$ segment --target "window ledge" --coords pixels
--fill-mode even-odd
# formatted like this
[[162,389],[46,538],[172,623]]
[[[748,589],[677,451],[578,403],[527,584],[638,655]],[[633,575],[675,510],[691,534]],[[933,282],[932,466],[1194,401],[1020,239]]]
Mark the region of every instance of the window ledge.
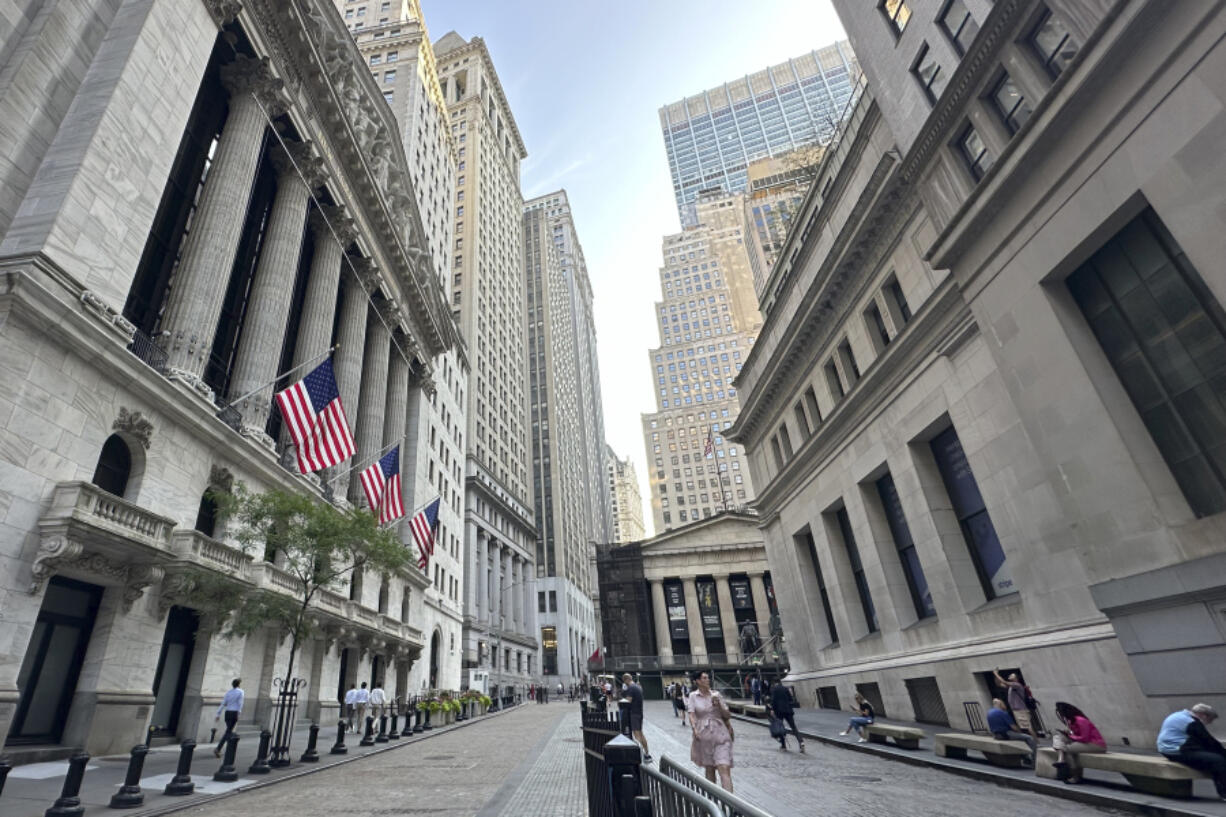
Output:
[[861,644],[874,639],[879,639],[883,636],[879,628],[878,630],[868,633],[854,640],[854,644]]
[[934,625],[939,623],[939,615],[931,615],[917,620],[901,628],[900,632],[906,632],[912,630]]
[[1000,608],[1018,605],[1022,603],[1020,592],[1015,592],[1004,596],[1001,596],[986,602],[973,610],[969,611],[968,615],[972,615]]

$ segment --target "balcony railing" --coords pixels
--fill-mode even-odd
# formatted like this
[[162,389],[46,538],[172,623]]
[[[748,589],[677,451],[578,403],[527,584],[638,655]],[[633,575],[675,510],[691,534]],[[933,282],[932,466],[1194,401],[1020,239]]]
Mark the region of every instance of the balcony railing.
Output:
[[136,330],[128,347],[129,351],[140,360],[159,373],[165,373],[167,369],[168,355],[152,338],[140,330]]
[[178,557],[243,579],[249,579],[253,556],[194,530],[176,530],[172,535],[171,547]]
[[86,482],[74,481],[57,484],[49,507],[39,524],[45,530],[61,527],[68,528],[71,535],[82,540],[91,548],[96,547],[112,551],[119,555],[126,545],[148,548],[170,555],[170,534],[175,524],[174,520],[159,515]]

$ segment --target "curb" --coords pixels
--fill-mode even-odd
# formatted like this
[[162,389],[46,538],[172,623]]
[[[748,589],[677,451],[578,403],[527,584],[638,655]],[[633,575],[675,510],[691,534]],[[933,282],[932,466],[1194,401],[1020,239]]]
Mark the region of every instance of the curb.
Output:
[[[806,738],[843,749],[872,755],[876,757],[928,768],[1006,787],[1047,795],[1088,805],[1130,812],[1151,817],[1220,817],[1209,813],[1156,802],[1135,802],[1090,790],[1062,785],[1058,787],[1041,779],[1016,778],[995,773],[988,767],[980,769],[941,763],[920,754],[903,754],[890,750],[881,751],[871,744],[849,743],[800,728],[800,733]],[[738,721],[769,727],[768,722],[732,712],[732,717]]]
[[220,794],[183,798],[159,807],[131,812],[132,817],[156,817],[215,802],[243,793],[279,784],[355,762],[380,754],[415,744],[433,737],[470,726],[517,710],[520,705],[486,714],[475,720],[471,719],[432,730],[408,740],[404,740],[372,750],[363,754],[345,758],[325,765],[297,764],[305,767],[285,774],[256,781]]

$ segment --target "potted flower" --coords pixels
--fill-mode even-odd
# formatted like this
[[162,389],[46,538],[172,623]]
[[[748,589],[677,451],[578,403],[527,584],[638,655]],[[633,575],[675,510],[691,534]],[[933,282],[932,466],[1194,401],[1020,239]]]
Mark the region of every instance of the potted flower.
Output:
[[492,703],[491,697],[482,694],[479,698],[480,710],[481,714],[485,714],[488,710]]

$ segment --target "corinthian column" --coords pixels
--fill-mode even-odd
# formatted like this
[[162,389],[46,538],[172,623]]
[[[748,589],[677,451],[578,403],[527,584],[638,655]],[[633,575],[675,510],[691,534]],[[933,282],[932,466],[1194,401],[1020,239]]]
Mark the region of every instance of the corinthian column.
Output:
[[651,588],[653,620],[656,640],[657,652],[661,659],[672,659],[673,655],[671,640],[670,626],[662,579],[650,579]]
[[281,80],[274,77],[266,61],[241,56],[221,68],[221,80],[230,94],[228,114],[181,255],[158,340],[167,353],[170,373],[203,393],[211,394],[202,377],[217,327],[227,282],[235,260],[260,155],[267,116],[276,116],[284,110]]
[[[379,315],[371,314],[367,320],[357,424],[355,439],[357,454],[355,473],[368,466],[380,449],[383,436],[384,415],[387,391],[390,342],[390,334]],[[351,479],[349,489],[349,501],[364,507],[366,502],[359,479]]]
[[[368,294],[374,283],[376,272],[372,262],[368,258],[350,258],[352,267],[343,274],[343,298],[337,336],[339,346],[334,361],[334,370],[342,403],[352,430],[359,417],[359,400],[369,305]],[[336,497],[348,497],[350,483],[356,482],[356,470],[350,470],[335,479],[331,489]],[[347,462],[340,467],[347,469],[355,463]]]
[[230,388],[230,398],[247,395],[236,407],[242,415],[244,433],[263,440],[271,447],[273,441],[264,434],[272,399],[272,380],[277,376],[301,253],[310,192],[323,181],[322,162],[310,143],[292,143],[284,147],[277,145],[269,152],[277,174],[277,192],[273,203],[247,305]]
[[476,574],[477,592],[478,603],[476,609],[477,621],[489,627],[490,617],[490,605],[488,564],[489,560],[489,538],[487,533],[483,530],[478,529],[476,558],[473,567]]
[[398,330],[393,340],[394,348],[390,348],[387,381],[387,389],[382,436],[382,446],[386,447],[404,438],[406,421],[409,384],[409,369],[408,362],[402,351],[403,345],[399,342],[403,335]]

